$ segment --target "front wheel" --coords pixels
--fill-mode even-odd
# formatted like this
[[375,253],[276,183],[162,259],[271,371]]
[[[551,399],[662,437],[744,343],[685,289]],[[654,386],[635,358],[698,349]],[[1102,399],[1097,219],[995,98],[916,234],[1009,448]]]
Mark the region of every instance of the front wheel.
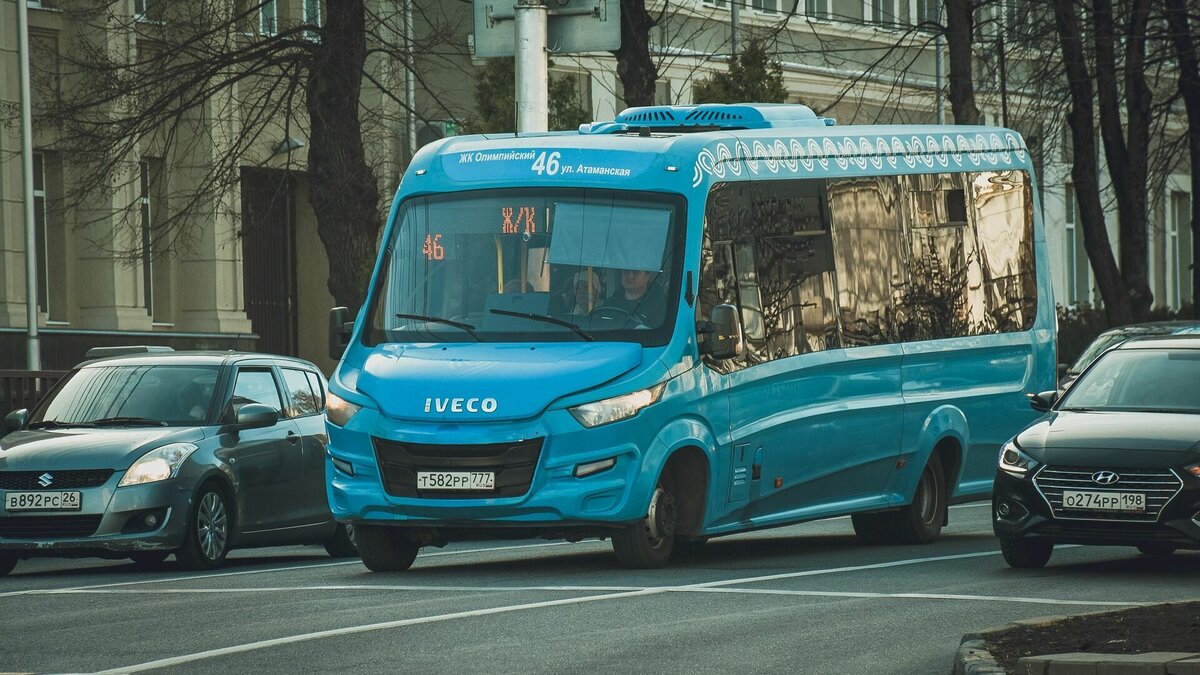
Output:
[[385,526],[358,524],[353,531],[359,554],[365,566],[373,572],[386,572],[403,571],[410,568],[419,552],[420,546],[407,537],[397,528]]
[[182,547],[176,552],[176,557],[184,569],[193,570],[213,569],[221,565],[228,552],[231,532],[231,516],[224,493],[215,484],[209,483],[202,487],[193,505]]
[[1022,569],[1038,569],[1044,567],[1052,556],[1054,544],[1050,541],[1022,539],[1000,539],[1001,551],[1005,561],[1010,567]]
[[359,553],[356,545],[354,528],[353,524],[338,523],[334,532],[323,544],[325,549],[330,556],[336,558],[358,557]]
[[668,475],[664,474],[654,492],[645,518],[637,523],[627,525],[613,536],[612,545],[619,563],[623,567],[635,569],[648,569],[661,567],[669,561],[675,545],[675,536],[678,529],[678,504]]

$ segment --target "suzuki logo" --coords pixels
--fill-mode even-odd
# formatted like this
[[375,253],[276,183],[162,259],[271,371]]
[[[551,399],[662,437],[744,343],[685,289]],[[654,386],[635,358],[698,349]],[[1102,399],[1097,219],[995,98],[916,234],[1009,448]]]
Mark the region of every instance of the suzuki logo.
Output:
[[39,485],[43,487],[47,487],[51,485],[53,481],[53,475],[47,472],[38,477],[38,481]]
[[1112,471],[1105,470],[1094,473],[1091,477],[1094,482],[1101,485],[1113,485],[1120,481],[1120,475]]
[[426,398],[424,412],[428,413],[432,412],[443,413],[448,411],[452,413],[474,413],[478,412],[489,413],[495,412],[497,408],[497,400],[493,398]]

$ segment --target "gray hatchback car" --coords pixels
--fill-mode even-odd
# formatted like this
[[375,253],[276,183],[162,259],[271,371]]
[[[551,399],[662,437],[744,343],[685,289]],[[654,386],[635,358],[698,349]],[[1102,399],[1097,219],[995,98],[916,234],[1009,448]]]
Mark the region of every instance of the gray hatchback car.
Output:
[[322,544],[334,556],[356,556],[352,532],[332,519],[325,496],[324,378],[313,364],[299,359],[236,352],[171,352],[131,355],[87,361],[66,375],[32,412],[16,411],[4,419],[11,432],[0,439],[0,576],[9,573],[21,558],[43,555],[127,558],[151,566],[173,553],[185,569],[209,569],[220,565],[231,548],[296,544]]

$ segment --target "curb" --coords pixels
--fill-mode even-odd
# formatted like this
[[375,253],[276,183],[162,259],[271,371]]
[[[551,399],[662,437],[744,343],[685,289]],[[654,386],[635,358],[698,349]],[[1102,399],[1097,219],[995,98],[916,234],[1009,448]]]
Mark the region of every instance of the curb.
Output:
[[[1102,610],[1071,615],[1055,615],[1018,620],[1004,625],[986,629],[964,635],[956,652],[950,675],[1007,675],[1009,671],[1004,670],[987,649],[987,641],[990,636],[1006,632],[1015,628],[1047,626],[1069,618],[1120,612],[1130,608],[1125,607],[1117,609]],[[1097,660],[1104,658],[1105,654],[1096,654]]]

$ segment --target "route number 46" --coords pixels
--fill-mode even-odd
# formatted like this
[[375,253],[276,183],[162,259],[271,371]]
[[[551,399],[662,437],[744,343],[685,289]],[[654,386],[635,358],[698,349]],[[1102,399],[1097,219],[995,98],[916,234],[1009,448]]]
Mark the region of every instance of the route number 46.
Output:
[[559,173],[561,153],[556,151],[548,153],[543,151],[536,157],[531,168],[538,175],[546,175],[553,176]]

